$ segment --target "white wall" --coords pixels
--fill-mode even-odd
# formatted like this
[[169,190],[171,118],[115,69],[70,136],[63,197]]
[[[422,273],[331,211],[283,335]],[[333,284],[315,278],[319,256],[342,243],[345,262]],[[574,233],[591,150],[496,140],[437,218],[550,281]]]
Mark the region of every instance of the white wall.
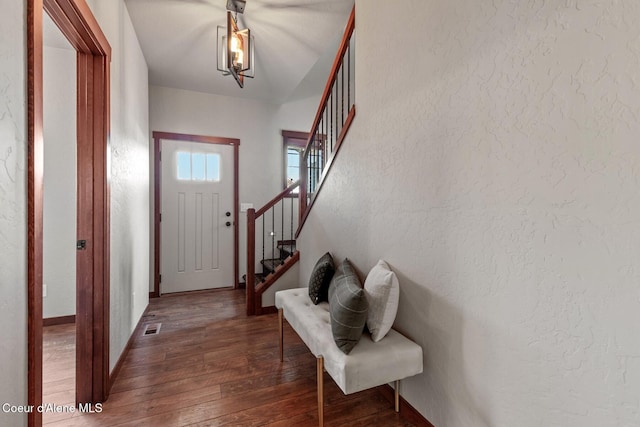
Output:
[[[309,132],[318,109],[322,90],[324,90],[324,85],[316,95],[299,100],[285,103],[279,106],[276,114],[275,121],[277,131],[285,130]],[[282,139],[280,136],[279,140],[282,145]],[[328,76],[329,72],[327,72],[325,78]]]
[[[309,131],[321,95],[287,104],[279,105],[256,101],[155,86],[150,86],[150,125],[152,131],[160,131],[235,138],[240,139],[239,162],[239,197],[241,203],[253,203],[257,210],[282,190],[282,164],[283,158],[281,129]],[[246,214],[240,212],[239,239],[240,279],[246,271]],[[148,289],[154,289],[152,280]],[[236,84],[231,78],[228,84]]]
[[148,70],[127,10],[122,0],[107,2],[94,0],[89,3],[113,50],[111,66],[111,135],[110,139],[111,153],[111,234],[110,351],[110,369],[115,365],[148,303],[149,263],[149,171],[148,158],[149,154],[148,111]]
[[[634,2],[591,1],[497,2],[403,0],[396,2],[356,1],[357,117],[301,234],[301,279],[305,284],[316,260],[327,249],[339,258],[350,257],[365,275],[379,258],[385,258],[400,277],[401,299],[395,327],[419,343],[425,351],[423,374],[402,382],[401,394],[436,426],[625,426],[640,425],[640,341],[636,330],[640,322],[640,228],[638,223],[640,154],[636,135],[640,134],[639,41],[640,6]],[[392,58],[403,58],[399,67]]]
[[[8,2],[3,5],[0,17],[0,266],[0,322],[3,337],[0,341],[0,376],[3,385],[0,389],[0,403],[26,404],[27,399],[27,357],[26,353],[27,339],[26,234],[26,68],[26,34],[24,27],[26,8],[24,2]],[[0,423],[4,426],[26,426],[26,416],[6,414],[0,411]]]
[[47,295],[43,300],[43,317],[47,318],[72,315],[76,313],[76,186],[76,74],[76,52],[71,46],[67,49],[45,46],[43,52],[43,119],[44,161],[43,250],[43,285],[47,285]]

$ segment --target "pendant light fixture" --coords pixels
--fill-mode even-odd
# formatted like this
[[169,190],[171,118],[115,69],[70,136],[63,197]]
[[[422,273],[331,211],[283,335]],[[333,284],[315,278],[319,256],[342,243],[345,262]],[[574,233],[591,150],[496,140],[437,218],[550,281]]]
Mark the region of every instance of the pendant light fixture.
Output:
[[254,78],[254,46],[253,39],[248,28],[240,30],[238,27],[237,14],[244,12],[246,0],[227,0],[226,9],[227,23],[227,27],[217,26],[217,69],[224,75],[232,75],[240,87],[244,87],[244,78]]

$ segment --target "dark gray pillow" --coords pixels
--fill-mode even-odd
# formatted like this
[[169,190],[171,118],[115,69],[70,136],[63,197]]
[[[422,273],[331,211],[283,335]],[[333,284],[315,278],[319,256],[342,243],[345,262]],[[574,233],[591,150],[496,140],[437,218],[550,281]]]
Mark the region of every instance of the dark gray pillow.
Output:
[[323,301],[327,301],[328,299],[327,292],[328,294],[328,289],[335,271],[332,255],[328,251],[318,260],[311,274],[308,287],[309,296],[312,302],[316,305]]
[[339,267],[331,283],[329,291],[329,298],[332,333],[337,346],[344,354],[349,354],[361,338],[368,314],[368,304],[364,290],[355,270],[348,259],[345,259]]

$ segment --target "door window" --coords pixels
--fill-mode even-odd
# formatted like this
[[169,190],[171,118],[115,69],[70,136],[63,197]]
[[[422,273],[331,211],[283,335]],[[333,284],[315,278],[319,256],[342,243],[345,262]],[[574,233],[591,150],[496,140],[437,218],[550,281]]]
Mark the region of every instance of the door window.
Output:
[[219,182],[221,178],[220,155],[214,153],[182,152],[177,152],[176,160],[177,166],[177,179],[181,180],[200,181]]

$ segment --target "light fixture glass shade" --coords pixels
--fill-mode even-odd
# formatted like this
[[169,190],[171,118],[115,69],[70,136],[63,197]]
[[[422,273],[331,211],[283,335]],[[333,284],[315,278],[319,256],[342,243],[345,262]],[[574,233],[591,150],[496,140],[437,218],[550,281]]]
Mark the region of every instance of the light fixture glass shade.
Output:
[[253,61],[254,57],[253,38],[250,33],[249,29],[238,30],[237,23],[230,11],[227,11],[227,27],[218,26],[217,31],[217,69],[225,75],[233,75],[238,84],[242,88],[244,84],[244,78],[254,78]]

